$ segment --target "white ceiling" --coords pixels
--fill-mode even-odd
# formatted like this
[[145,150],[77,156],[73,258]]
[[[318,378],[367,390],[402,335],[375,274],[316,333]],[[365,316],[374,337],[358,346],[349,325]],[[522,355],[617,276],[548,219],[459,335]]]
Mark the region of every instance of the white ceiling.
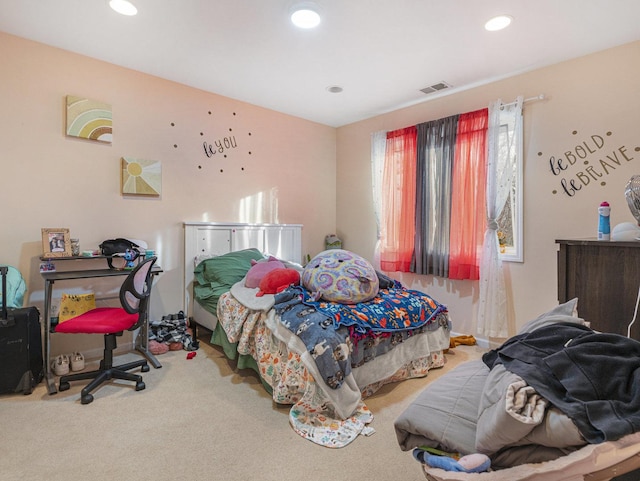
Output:
[[[239,100],[331,126],[337,127],[445,94],[425,95],[419,90],[443,80],[453,86],[449,93],[640,39],[640,0],[314,0],[324,14],[322,24],[315,30],[300,30],[290,24],[287,16],[293,0],[131,0],[139,8],[137,17],[124,17],[110,10],[107,0],[0,0],[0,31],[23,37]],[[502,32],[488,32],[482,27],[487,19],[502,12],[514,16],[514,23]],[[328,93],[327,88],[338,84],[345,89],[341,94]]]

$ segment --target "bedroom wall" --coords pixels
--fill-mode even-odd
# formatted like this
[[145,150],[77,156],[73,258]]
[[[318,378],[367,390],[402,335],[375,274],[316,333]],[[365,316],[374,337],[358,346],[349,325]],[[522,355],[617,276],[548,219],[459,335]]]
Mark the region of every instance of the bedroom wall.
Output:
[[[164,272],[156,281],[152,298],[152,318],[182,309],[183,256],[183,221],[294,223],[303,225],[303,254],[322,251],[325,235],[335,231],[336,129],[296,118],[9,35],[0,33],[2,68],[0,72],[0,141],[2,228],[0,263],[16,266],[26,279],[28,288],[26,303],[42,308],[43,281],[39,273],[39,257],[42,253],[41,227],[70,228],[71,237],[79,237],[82,250],[93,249],[104,239],[121,236],[144,240],[157,251]],[[113,143],[107,144],[65,136],[65,96],[75,95],[111,104],[113,116]],[[125,197],[120,192],[120,157],[161,161],[162,169],[162,192],[159,198]],[[54,353],[86,348],[76,338],[71,341],[58,338],[53,347]],[[227,138],[228,149],[207,158],[202,143],[214,144]],[[73,282],[57,283],[54,297],[74,288]],[[98,288],[97,283],[80,284],[80,290]],[[60,269],[69,267],[58,263]]]
[[[338,133],[337,232],[346,247],[372,259],[375,245],[376,231],[370,186],[370,134],[376,131],[396,129],[485,107],[493,100],[513,101],[519,94],[527,98],[543,94],[547,99],[524,104],[524,263],[504,263],[508,286],[511,317],[510,334],[527,321],[557,304],[556,262],[557,238],[594,238],[597,234],[597,207],[605,199],[612,205],[611,224],[635,221],[626,204],[624,188],[631,175],[640,173],[640,61],[640,41],[435,99],[339,128]],[[396,274],[413,288],[424,289],[449,307],[456,332],[476,335],[478,282],[447,280],[433,277]],[[552,172],[551,157],[564,160],[565,171],[558,169],[557,159]],[[628,318],[619,320],[626,325],[634,317],[631,311]]]

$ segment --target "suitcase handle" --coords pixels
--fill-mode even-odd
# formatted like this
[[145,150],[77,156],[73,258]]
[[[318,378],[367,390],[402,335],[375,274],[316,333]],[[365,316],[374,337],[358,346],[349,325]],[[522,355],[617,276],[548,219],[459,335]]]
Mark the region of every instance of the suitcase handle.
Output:
[[8,315],[7,305],[6,300],[6,278],[8,271],[8,266],[0,266],[0,274],[2,277],[2,314],[0,317],[0,327],[10,327],[15,326],[15,320],[13,315]]
[[7,317],[6,296],[6,278],[8,271],[8,266],[0,266],[0,274],[2,278],[2,313],[1,320],[6,322],[8,315]]

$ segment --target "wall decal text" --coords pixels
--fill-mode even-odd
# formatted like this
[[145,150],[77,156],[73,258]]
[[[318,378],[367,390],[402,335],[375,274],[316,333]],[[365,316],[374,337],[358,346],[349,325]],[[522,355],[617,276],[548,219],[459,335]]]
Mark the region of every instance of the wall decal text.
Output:
[[[565,150],[563,154],[550,156],[548,160],[549,169],[553,176],[558,178],[558,188],[553,190],[553,194],[561,193],[571,197],[586,188],[596,185],[605,186],[607,177],[617,169],[622,168],[630,162],[640,156],[640,147],[630,149],[624,145],[612,143],[612,134],[609,130],[605,135],[595,134],[587,135]],[[573,136],[578,136],[578,131],[572,131]],[[543,152],[539,152],[537,156],[543,156]]]

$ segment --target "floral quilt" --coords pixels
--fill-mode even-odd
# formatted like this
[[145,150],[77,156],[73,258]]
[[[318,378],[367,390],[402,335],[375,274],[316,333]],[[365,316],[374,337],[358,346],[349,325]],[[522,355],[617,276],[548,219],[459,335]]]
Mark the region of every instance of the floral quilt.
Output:
[[[438,345],[432,345],[430,352],[423,356],[412,356],[412,360],[404,361],[398,365],[386,363],[386,368],[391,370],[382,380],[379,376],[363,377],[362,386],[358,386],[353,375],[349,375],[339,389],[330,389],[322,379],[306,347],[291,331],[284,327],[273,309],[269,311],[255,311],[243,305],[228,292],[221,296],[218,305],[218,319],[227,334],[230,342],[238,342],[238,353],[251,355],[258,363],[261,377],[272,387],[274,401],[280,404],[290,404],[289,422],[297,434],[313,442],[328,447],[339,448],[347,445],[359,435],[376,432],[368,425],[374,418],[362,399],[372,394],[385,384],[412,377],[424,377],[431,368],[444,366],[445,360],[442,350],[448,345],[449,329],[441,329],[442,335],[436,337]],[[440,314],[446,316],[446,312]]]

